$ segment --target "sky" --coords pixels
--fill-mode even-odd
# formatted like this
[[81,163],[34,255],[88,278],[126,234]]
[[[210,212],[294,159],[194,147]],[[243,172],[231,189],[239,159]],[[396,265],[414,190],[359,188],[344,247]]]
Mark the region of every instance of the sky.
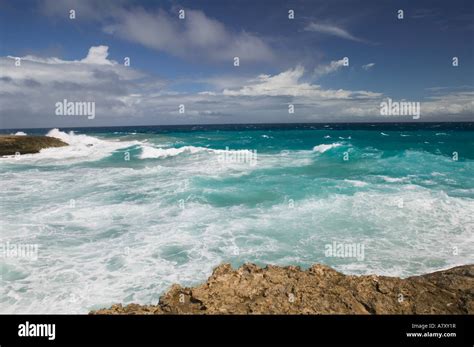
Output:
[[[474,121],[474,2],[470,0],[431,1],[415,0],[332,0],[194,0],[190,1],[58,0],[0,0],[0,129],[29,128],[196,124],[324,122]],[[420,119],[405,115],[381,115],[381,104],[389,98],[395,102],[420,102]],[[57,102],[94,102],[95,116],[57,114]],[[454,56],[458,66],[453,66]]]

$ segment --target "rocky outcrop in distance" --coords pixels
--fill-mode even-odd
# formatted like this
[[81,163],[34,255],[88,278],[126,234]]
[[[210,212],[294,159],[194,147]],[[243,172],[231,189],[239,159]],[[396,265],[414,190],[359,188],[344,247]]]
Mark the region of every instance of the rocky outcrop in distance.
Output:
[[64,142],[59,139],[53,137],[43,136],[30,136],[8,135],[0,135],[0,156],[12,155],[16,155],[16,153],[23,154],[30,154],[37,153],[43,148],[68,146],[68,144]]
[[474,314],[474,265],[467,265],[423,275],[403,279],[395,277],[368,275],[363,276],[345,275],[325,265],[316,264],[306,270],[293,266],[284,267],[272,266],[261,268],[253,264],[246,264],[235,270],[228,263],[216,267],[206,283],[192,288],[186,288],[175,284],[161,297],[157,305],[145,305],[131,304],[124,306],[117,304],[110,307],[91,312],[91,314]]

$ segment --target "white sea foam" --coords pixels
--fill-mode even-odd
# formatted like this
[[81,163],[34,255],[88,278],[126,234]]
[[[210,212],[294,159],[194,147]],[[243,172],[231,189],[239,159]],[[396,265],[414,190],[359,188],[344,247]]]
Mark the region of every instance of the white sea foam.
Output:
[[323,153],[333,148],[339,147],[343,145],[340,143],[333,143],[331,144],[322,144],[318,145],[313,148],[313,151],[321,153]]
[[46,136],[57,138],[71,145],[78,145],[91,146],[103,142],[103,141],[91,136],[85,135],[78,135],[71,131],[69,133],[63,132],[56,128],[54,128],[47,133]]
[[19,131],[14,134],[12,135],[19,136],[26,136],[27,134],[25,132]]
[[364,187],[368,185],[368,183],[363,181],[355,180],[346,179],[343,181],[350,183],[355,186],[358,187]]
[[214,150],[202,147],[189,146],[185,146],[178,148],[158,148],[149,146],[141,145],[142,152],[140,156],[141,159],[160,158],[164,158],[176,156],[180,154],[185,153],[193,154],[205,151],[209,152],[216,151]]
[[[371,273],[406,276],[472,262],[469,250],[474,247],[472,232],[474,209],[472,199],[450,196],[417,186],[394,193],[379,191],[360,191],[353,195],[331,194],[296,200],[293,209],[284,201],[260,208],[238,204],[217,207],[208,200],[210,188],[201,187],[191,180],[198,174],[207,180],[213,173],[219,181],[228,177],[229,169],[214,166],[214,161],[200,161],[184,160],[179,167],[149,166],[140,169],[124,168],[102,168],[100,174],[86,167],[75,167],[56,171],[52,181],[50,171],[1,173],[2,180],[8,177],[9,185],[2,187],[4,210],[0,211],[2,239],[39,245],[39,259],[34,262],[15,258],[0,262],[3,277],[0,287],[0,313],[87,313],[90,309],[108,306],[114,302],[156,303],[159,297],[171,284],[194,285],[205,280],[215,266],[223,262],[231,262],[237,265],[246,261],[284,265],[297,264],[304,266],[319,262],[325,263],[350,273]],[[334,263],[323,255],[323,246],[334,241],[364,243],[366,260],[357,266],[349,259]],[[287,157],[276,155],[263,158],[263,164],[277,166],[289,161]],[[211,191],[224,196],[235,196],[236,191],[229,187]],[[18,218],[16,211],[21,204],[22,218]],[[351,184],[361,186],[361,181],[347,180]],[[453,255],[451,249],[459,247],[459,255]],[[180,186],[187,179],[191,181],[187,187]],[[178,206],[179,198],[184,201],[183,209]],[[48,195],[48,200],[32,199]],[[74,208],[69,205],[70,199],[75,199]],[[295,153],[303,158],[309,153]],[[316,187],[325,181],[314,181]],[[404,205],[399,207],[400,198]]]
[[381,175],[377,176],[381,178],[386,182],[392,183],[401,182],[405,182],[409,179],[407,178],[402,178],[392,177]]
[[[247,167],[248,162],[244,160],[228,161],[223,159],[219,156],[231,155],[234,153],[238,153],[239,157],[244,159],[247,158],[254,158],[256,163],[256,152],[246,149],[233,150],[229,149],[224,150],[220,149],[213,149],[205,147],[185,146],[178,148],[170,147],[172,148],[159,148],[146,145],[141,146],[142,151],[140,155],[140,159],[161,159],[171,157],[175,157],[182,154],[190,154],[192,155],[200,153],[205,153],[215,157],[213,158],[220,166],[224,165],[228,167],[229,163],[231,167],[235,164],[243,164]],[[205,165],[208,166],[209,162]]]

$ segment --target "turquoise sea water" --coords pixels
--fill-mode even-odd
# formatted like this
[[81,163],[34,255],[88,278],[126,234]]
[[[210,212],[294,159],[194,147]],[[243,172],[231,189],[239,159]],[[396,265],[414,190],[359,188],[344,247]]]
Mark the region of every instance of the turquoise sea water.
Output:
[[[171,284],[194,285],[205,280],[217,264],[229,262],[236,266],[245,263],[309,266],[314,263],[324,263],[346,273],[408,276],[474,262],[474,125],[458,124],[358,125],[284,125],[136,127],[75,129],[73,134],[67,129],[21,130],[28,134],[49,134],[63,139],[71,146],[44,150],[38,154],[0,159],[1,196],[0,225],[0,245],[38,245],[37,257],[0,254],[0,313],[27,312],[81,313],[116,302],[156,303],[159,297]],[[363,246],[363,257],[329,256],[324,250],[335,244]]]

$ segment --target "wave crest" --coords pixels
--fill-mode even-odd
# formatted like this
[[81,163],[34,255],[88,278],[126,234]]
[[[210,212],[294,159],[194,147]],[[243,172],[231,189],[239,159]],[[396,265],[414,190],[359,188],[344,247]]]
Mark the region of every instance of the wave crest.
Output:
[[343,145],[340,143],[333,143],[331,144],[321,144],[314,147],[313,150],[315,152],[323,153],[333,148],[339,147]]
[[159,148],[143,145],[141,146],[142,152],[139,159],[163,158],[172,157],[176,156],[182,153],[188,153],[192,154],[205,151],[211,152],[215,151],[207,148],[201,147],[190,146],[186,146],[179,148]]

